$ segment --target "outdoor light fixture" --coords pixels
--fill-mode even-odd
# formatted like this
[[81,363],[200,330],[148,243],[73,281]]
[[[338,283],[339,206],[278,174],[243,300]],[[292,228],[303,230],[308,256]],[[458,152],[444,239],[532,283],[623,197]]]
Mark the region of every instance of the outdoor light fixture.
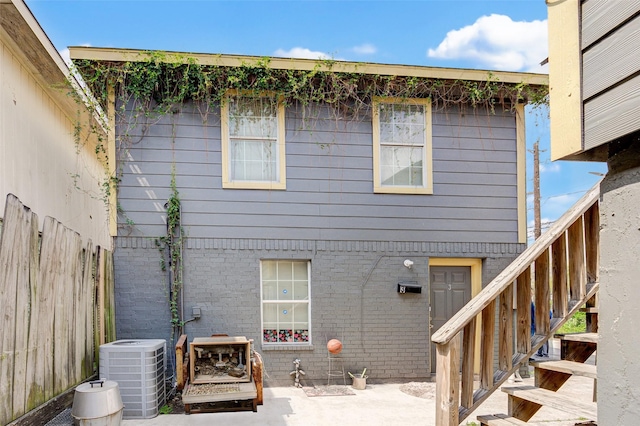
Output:
[[414,262],[412,260],[408,259],[405,259],[403,265],[409,269],[411,269]]

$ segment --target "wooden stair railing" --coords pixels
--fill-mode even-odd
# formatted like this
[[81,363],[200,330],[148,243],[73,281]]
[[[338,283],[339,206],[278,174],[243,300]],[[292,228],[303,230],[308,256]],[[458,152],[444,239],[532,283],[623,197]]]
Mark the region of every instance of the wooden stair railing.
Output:
[[[436,346],[436,425],[441,426],[458,425],[496,390],[547,340],[576,312],[584,305],[591,306],[598,290],[599,234],[599,185],[598,183],[548,229],[535,243],[530,246],[476,296],[435,333],[431,339]],[[532,275],[533,279],[536,333],[531,337],[531,307]],[[474,391],[474,363],[479,356],[479,375],[480,387]],[[476,330],[480,328],[480,354],[476,353],[475,346]],[[496,337],[499,343],[496,363],[494,359]],[[516,290],[515,322],[513,312],[513,294]]]

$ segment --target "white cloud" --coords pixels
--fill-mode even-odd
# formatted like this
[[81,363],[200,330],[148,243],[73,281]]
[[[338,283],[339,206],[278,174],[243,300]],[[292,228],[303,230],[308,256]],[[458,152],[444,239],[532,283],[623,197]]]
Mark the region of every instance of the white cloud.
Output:
[[478,18],[475,23],[456,30],[449,31],[444,39],[436,49],[429,49],[427,53],[428,57],[440,59],[463,59],[475,61],[479,65],[498,70],[544,72],[544,68],[538,64],[548,57],[547,32],[547,20],[521,21],[513,21],[509,16],[493,14]]
[[[527,225],[527,237],[530,243],[534,242],[535,236],[535,220],[530,220]],[[546,217],[541,217],[540,224],[541,234],[548,230],[550,226],[552,226],[555,221],[551,219]]]
[[[542,217],[540,222],[540,226],[541,234],[542,234],[548,230],[555,222],[555,221],[549,218],[543,217]],[[535,228],[534,230],[534,237],[535,235]]]
[[[572,193],[568,194],[550,195],[544,202],[551,206],[557,205],[561,205],[563,206],[567,205],[571,205],[584,194],[582,193]],[[568,209],[564,209],[565,212]]]
[[374,45],[366,43],[361,45],[353,47],[352,49],[356,54],[363,55],[369,55],[377,53],[377,49]]
[[558,218],[568,211],[583,194],[584,193],[571,193],[567,194],[556,195],[541,199],[541,209],[543,215],[554,220]]
[[[66,49],[63,49],[58,52],[64,61],[68,66],[71,66],[72,62],[70,56],[70,51],[68,48],[64,48]],[[92,46],[88,43],[84,43],[86,44],[81,44],[82,47],[88,47]]]
[[289,50],[279,49],[274,52],[274,56],[290,58],[313,59],[332,59],[331,56],[323,52],[317,51],[313,51],[309,49],[300,47],[295,47]]
[[62,49],[64,50],[59,51],[60,56],[61,56],[65,63],[69,66],[71,65],[70,52],[68,48]]
[[539,169],[540,173],[558,173],[562,170],[560,164],[556,163],[542,163],[539,165]]

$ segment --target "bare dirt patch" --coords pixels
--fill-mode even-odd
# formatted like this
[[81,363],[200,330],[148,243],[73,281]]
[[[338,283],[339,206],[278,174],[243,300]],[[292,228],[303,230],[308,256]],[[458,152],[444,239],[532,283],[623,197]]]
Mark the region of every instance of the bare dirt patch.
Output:
[[177,391],[173,397],[167,399],[165,406],[164,410],[165,410],[164,414],[182,414],[185,412],[184,407],[182,400],[181,392]]
[[400,386],[400,390],[405,393],[409,395],[424,399],[435,399],[435,383],[431,382],[409,382]]

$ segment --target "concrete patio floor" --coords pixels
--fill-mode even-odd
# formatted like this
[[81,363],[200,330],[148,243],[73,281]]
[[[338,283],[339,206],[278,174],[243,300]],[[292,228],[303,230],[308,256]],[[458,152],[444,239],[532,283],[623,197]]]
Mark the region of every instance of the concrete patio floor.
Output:
[[[121,423],[126,426],[140,425],[145,426],[219,425],[248,426],[292,426],[391,425],[435,425],[435,383],[415,382],[409,387],[415,392],[407,391],[408,384],[368,384],[365,390],[357,390],[347,386],[354,395],[309,397],[302,389],[291,386],[279,387],[268,387],[264,389],[264,405],[259,406],[256,413],[250,411],[238,412],[178,414],[161,415],[150,419],[128,419]],[[529,422],[533,425],[556,426],[571,426],[586,419],[576,418],[554,409],[543,407]],[[461,425],[478,425],[476,415],[507,413],[507,397],[504,392],[496,391],[473,413]],[[573,377],[558,391],[583,401],[590,401],[593,396],[594,380],[583,377]],[[70,407],[46,425],[53,426],[68,426],[73,424]],[[558,359],[559,343],[556,338],[551,345],[549,359]],[[505,386],[533,385],[533,377],[517,382],[510,381]],[[421,391],[423,397],[417,397],[415,390]],[[595,355],[586,362],[595,363]]]
[[[264,405],[259,406],[256,413],[250,411],[238,412],[160,415],[152,419],[123,421],[123,425],[168,426],[193,425],[213,425],[211,424],[242,426],[258,425],[269,426],[382,425],[435,425],[435,398],[425,399],[404,393],[400,388],[402,384],[369,384],[365,390],[353,390],[355,395],[308,397],[302,389],[291,387],[278,387],[264,389]],[[500,413],[507,413],[507,396],[498,390],[479,409],[461,424],[473,424],[476,420],[476,415]],[[531,421],[547,423],[554,420],[554,425],[574,425],[579,419],[559,411],[543,407]],[[589,399],[592,394],[593,380],[581,377],[573,377],[559,392],[570,392],[577,397]],[[513,385],[533,384],[533,379],[529,378]],[[435,389],[435,383],[427,384]]]
[[[286,426],[391,425],[435,425],[435,383],[424,383],[428,398],[420,398],[401,391],[402,384],[368,384],[365,390],[353,390],[354,395],[308,397],[302,389],[293,387],[269,387],[264,389],[264,405],[258,407],[258,412],[237,412],[160,415],[152,419],[123,421],[123,425],[141,425],[148,426],[213,425],[211,424],[242,426]],[[497,391],[475,412],[462,423],[472,425],[476,420],[476,415],[507,413],[507,395],[503,392]],[[544,407],[530,420],[534,424],[539,423],[568,426],[585,419],[577,418],[556,410]],[[577,399],[590,401],[593,394],[593,380],[582,377],[572,377],[558,392],[569,393]],[[552,343],[550,350],[550,359],[558,359],[558,341]],[[534,385],[532,376],[519,383],[506,383],[507,386]]]

